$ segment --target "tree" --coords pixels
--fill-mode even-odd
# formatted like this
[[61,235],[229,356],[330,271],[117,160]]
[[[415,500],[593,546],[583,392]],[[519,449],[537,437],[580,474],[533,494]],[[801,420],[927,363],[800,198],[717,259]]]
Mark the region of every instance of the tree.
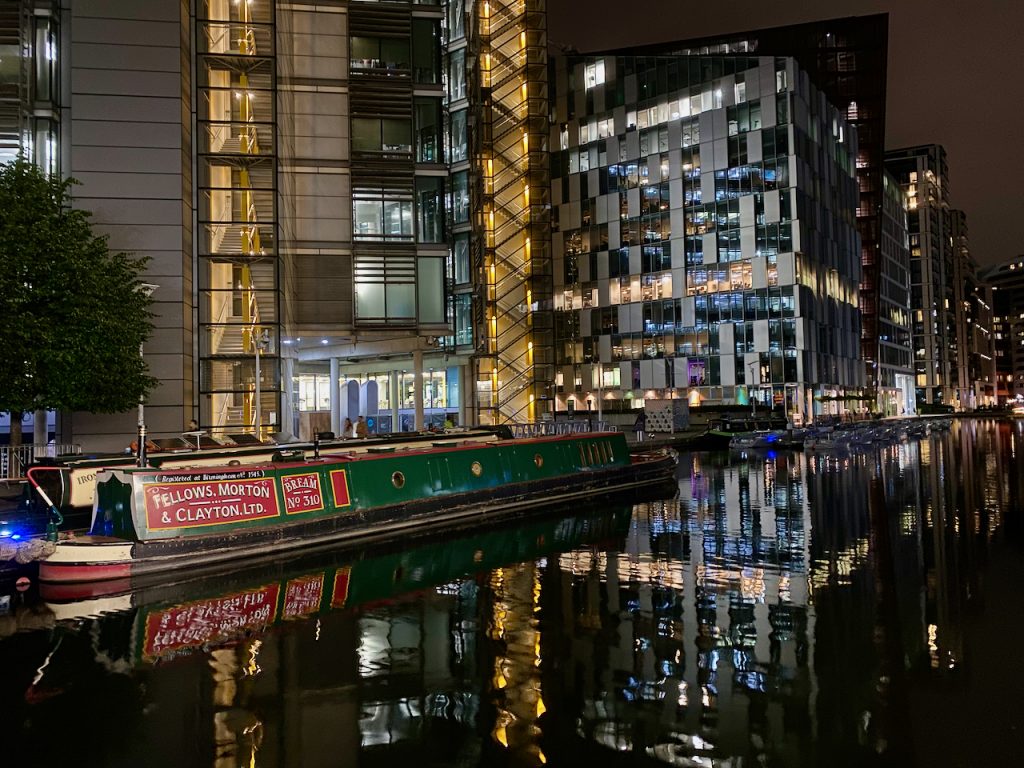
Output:
[[0,167],[0,319],[0,411],[11,412],[11,445],[20,444],[22,412],[44,409],[112,413],[129,410],[156,385],[140,355],[140,345],[152,331],[151,298],[139,278],[147,260],[109,251],[105,238],[92,233],[88,212],[71,208],[71,188],[77,181],[43,173],[38,167],[21,157]]

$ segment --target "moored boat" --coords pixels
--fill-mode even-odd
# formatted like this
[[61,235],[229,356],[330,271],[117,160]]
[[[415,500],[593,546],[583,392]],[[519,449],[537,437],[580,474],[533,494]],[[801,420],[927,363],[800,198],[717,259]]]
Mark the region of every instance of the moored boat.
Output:
[[204,467],[192,470],[161,470],[150,468],[115,468],[100,471],[90,534],[60,537],[52,554],[40,563],[39,578],[45,582],[73,582],[117,579],[140,574],[171,573],[186,568],[299,551],[311,545],[351,539],[394,538],[441,528],[475,527],[501,517],[526,513],[544,505],[576,503],[595,495],[628,494],[662,482],[667,488],[675,483],[675,454],[667,449],[630,455],[623,433],[596,433],[479,443],[455,440],[439,441],[426,448],[382,446],[364,453],[327,455],[313,460],[268,463],[244,467]]
[[[161,469],[171,469],[263,464],[271,461],[275,454],[293,455],[302,458],[315,458],[320,452],[343,451],[347,453],[359,453],[383,446],[404,447],[414,445],[427,445],[441,438],[488,442],[512,436],[506,427],[457,429],[446,433],[423,432],[376,435],[366,439],[337,439],[327,432],[328,439],[321,441],[290,443],[263,442],[248,434],[235,435],[229,442],[219,442],[203,435],[196,446],[178,438],[148,442],[147,465]],[[96,483],[99,472],[104,469],[132,467],[138,462],[131,453],[90,456],[58,456],[43,465],[58,468],[41,476],[41,482],[47,496],[72,525],[81,518],[86,526],[94,504]]]
[[750,417],[724,417],[715,419],[709,422],[707,430],[693,441],[691,447],[703,450],[722,450],[732,447],[740,447],[732,443],[733,439],[738,437],[752,434],[756,432],[776,430],[786,424],[770,415],[762,419]]

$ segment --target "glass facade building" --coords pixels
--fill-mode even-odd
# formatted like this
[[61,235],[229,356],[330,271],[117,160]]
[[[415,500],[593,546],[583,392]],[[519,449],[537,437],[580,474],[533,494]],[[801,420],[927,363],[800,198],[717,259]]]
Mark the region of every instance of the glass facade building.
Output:
[[61,167],[59,149],[61,86],[60,3],[55,1],[1,0],[0,5],[0,163],[11,161],[21,152],[47,172],[58,172]]
[[884,165],[903,189],[907,197],[910,258],[911,311],[917,399],[919,403],[952,405],[955,401],[954,373],[956,368],[955,312],[952,281],[954,260],[950,228],[948,167],[944,148],[938,144],[887,151]]
[[722,403],[780,405],[798,421],[827,411],[838,398],[865,386],[859,351],[859,240],[855,224],[857,133],[791,58],[743,56],[559,57],[555,68],[552,137],[552,201],[556,331],[556,390],[567,406],[568,399],[686,397],[692,405]]
[[996,396],[1000,405],[1012,401],[1024,400],[1024,256],[1018,256],[1013,259],[982,271],[979,278],[991,288],[993,316],[992,323],[993,354],[995,362]]
[[279,424],[280,370],[280,256],[278,248],[276,90],[277,69],[275,4],[205,0],[196,8],[196,215],[200,425],[211,429],[276,431]]
[[[634,55],[550,56],[546,40],[546,0],[349,0],[313,5],[241,0],[152,0],[144,5],[8,2],[0,2],[0,153],[29,148],[38,162],[80,178],[79,198],[113,248],[148,257],[158,328],[145,354],[159,385],[145,411],[154,436],[178,435],[192,417],[213,433],[309,434],[313,424],[336,431],[355,408],[395,425],[457,413],[458,424],[539,421],[599,396],[639,402],[650,397],[686,397],[693,403],[773,404],[806,419],[877,383],[879,407],[888,413],[907,408],[908,328],[937,330],[913,348],[917,396],[952,400],[954,368],[917,355],[920,349],[955,350],[955,298],[949,288],[947,314],[931,325],[902,305],[902,286],[922,284],[902,249],[899,195],[882,178],[887,16],[876,15],[661,45]],[[132,414],[114,419],[75,414],[65,438],[116,450],[134,430]],[[353,381],[362,389],[357,402],[342,393]],[[946,260],[936,278],[950,280],[954,261]]]
[[880,351],[879,338],[885,329],[878,324],[887,302],[881,295],[882,275],[888,267],[883,263],[883,184],[888,38],[888,14],[881,13],[774,27],[643,47],[637,53],[712,54],[752,54],[772,56],[792,56],[831,103],[840,109],[849,123],[857,127],[858,151],[856,162],[858,191],[857,224],[860,240],[862,273],[858,299],[861,318],[861,350],[868,387],[880,386],[878,376],[882,368],[876,365]]
[[873,360],[876,367],[877,391],[876,407],[879,412],[891,416],[916,413],[916,391],[913,377],[910,309],[910,264],[907,213],[907,199],[903,189],[888,172],[883,172],[883,195],[879,241],[880,269],[878,275],[877,353]]

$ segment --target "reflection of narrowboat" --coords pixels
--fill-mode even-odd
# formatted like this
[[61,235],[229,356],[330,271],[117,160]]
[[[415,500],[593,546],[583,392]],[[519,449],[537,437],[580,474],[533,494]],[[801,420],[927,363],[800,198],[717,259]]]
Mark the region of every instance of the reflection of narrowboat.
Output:
[[60,537],[53,553],[40,563],[39,578],[45,582],[92,582],[163,573],[169,578],[185,569],[300,551],[312,545],[357,539],[394,539],[438,529],[477,528],[498,518],[526,513],[544,505],[577,503],[594,495],[635,494],[640,488],[674,485],[675,453],[663,450],[630,455],[623,433],[590,433],[577,435],[505,440],[492,443],[441,441],[428,448],[380,447],[363,454],[339,454],[315,460],[264,464],[248,467],[206,467],[189,471],[128,468],[100,471],[90,534]]
[[302,563],[280,563],[239,572],[221,573],[188,583],[137,589],[130,579],[121,583],[128,592],[106,597],[75,596],[85,585],[42,585],[40,592],[55,620],[75,620],[120,611],[135,611],[130,634],[132,662],[154,662],[258,633],[276,624],[385,601],[496,568],[587,545],[613,544],[627,535],[632,507],[619,507],[593,514],[552,518],[455,539],[448,538],[403,551],[374,551],[354,559],[351,553],[330,552],[303,558]]

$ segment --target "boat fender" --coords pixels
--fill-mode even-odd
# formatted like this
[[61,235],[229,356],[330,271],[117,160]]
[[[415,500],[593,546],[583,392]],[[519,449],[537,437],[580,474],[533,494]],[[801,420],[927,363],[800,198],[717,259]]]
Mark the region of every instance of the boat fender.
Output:
[[56,546],[54,542],[36,538],[17,542],[6,541],[0,543],[0,562],[12,560],[20,564],[26,564],[38,560],[44,559],[55,551]]

